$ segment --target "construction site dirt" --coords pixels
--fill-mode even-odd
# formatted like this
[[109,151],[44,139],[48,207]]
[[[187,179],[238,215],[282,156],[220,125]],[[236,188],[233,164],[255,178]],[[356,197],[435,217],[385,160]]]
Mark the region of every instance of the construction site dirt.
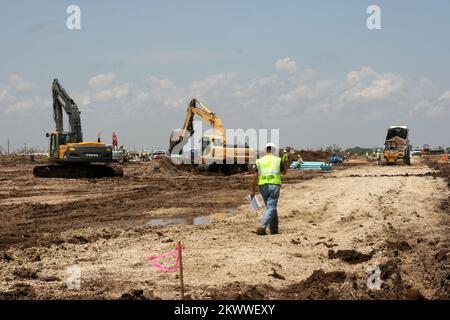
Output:
[[[255,231],[263,210],[254,211],[249,204],[251,174],[243,173],[227,176],[174,166],[167,158],[138,164],[125,164],[123,178],[82,179],[55,179],[37,178],[32,175],[33,163],[4,161],[0,167],[0,299],[178,299],[180,292],[178,274],[159,271],[148,262],[148,257],[173,250],[180,240],[183,245],[184,282],[187,299],[450,299],[450,233],[449,190],[450,174],[447,164],[428,165],[417,161],[411,166],[380,167],[363,159],[352,160],[330,172],[290,170],[284,178],[279,207],[280,233],[276,235],[258,236]],[[80,269],[80,287],[75,289],[67,287],[68,269],[74,266]],[[380,269],[380,289],[371,288],[368,282],[375,267]]]

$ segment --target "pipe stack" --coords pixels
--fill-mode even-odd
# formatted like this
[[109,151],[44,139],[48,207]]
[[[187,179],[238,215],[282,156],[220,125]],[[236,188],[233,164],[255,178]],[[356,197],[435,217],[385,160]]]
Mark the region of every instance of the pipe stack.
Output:
[[321,170],[328,171],[332,170],[333,166],[334,165],[323,162],[302,162],[300,165],[298,162],[294,161],[291,164],[290,168],[292,169],[311,170]]

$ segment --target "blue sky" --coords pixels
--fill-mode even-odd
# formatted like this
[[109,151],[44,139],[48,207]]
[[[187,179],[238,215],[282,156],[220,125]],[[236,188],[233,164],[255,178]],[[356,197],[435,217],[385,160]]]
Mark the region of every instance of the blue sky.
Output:
[[[410,125],[415,144],[450,144],[448,132],[450,101],[450,1],[217,1],[2,1],[0,15],[0,62],[0,137],[11,136],[16,145],[46,145],[44,133],[52,129],[50,91],[52,78],[57,77],[78,103],[82,112],[85,137],[92,140],[98,130],[108,135],[115,129],[123,143],[131,147],[150,146],[166,147],[171,129],[181,125],[186,104],[193,95],[197,96],[222,116],[226,127],[280,128],[281,145],[318,147],[336,143],[344,146],[381,144],[387,126],[398,121]],[[382,31],[366,29],[366,9],[371,3],[381,6]],[[71,31],[66,28],[67,8],[72,3],[81,7],[81,31]]]

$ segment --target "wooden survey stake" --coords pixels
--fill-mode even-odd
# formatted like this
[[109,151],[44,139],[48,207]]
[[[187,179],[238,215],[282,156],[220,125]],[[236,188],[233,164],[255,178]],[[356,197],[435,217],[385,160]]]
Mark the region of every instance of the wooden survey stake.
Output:
[[182,247],[181,242],[178,242],[179,263],[180,277],[181,298],[181,300],[184,300],[184,288],[183,271],[182,253]]

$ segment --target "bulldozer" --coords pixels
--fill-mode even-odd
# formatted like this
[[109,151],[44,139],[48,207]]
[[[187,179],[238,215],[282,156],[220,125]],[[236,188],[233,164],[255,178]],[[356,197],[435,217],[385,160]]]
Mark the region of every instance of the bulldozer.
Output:
[[212,126],[214,134],[208,135],[203,135],[201,139],[201,152],[199,164],[207,165],[209,171],[217,172],[221,171],[225,174],[231,174],[248,170],[248,165],[254,163],[256,158],[256,151],[248,146],[228,145],[224,127],[221,119],[204,104],[193,97],[188,106],[187,112],[183,127],[172,131],[169,144],[169,154],[173,155],[182,154],[182,148],[194,133],[193,120],[195,115]]
[[[83,141],[80,112],[77,105],[60,84],[58,79],[54,79],[52,86],[53,108],[53,116],[56,126],[55,130],[45,135],[49,141],[48,158],[50,165],[37,166],[33,168],[33,173],[35,177],[54,178],[97,178],[106,177],[123,176],[123,171],[121,167],[110,165],[114,162],[113,157],[113,149],[100,141],[100,136],[96,142],[87,142]],[[70,128],[70,131],[64,131],[64,127],[63,110],[67,115]]]
[[384,150],[382,156],[380,160],[380,164],[398,164],[402,163],[407,165],[411,165],[411,146],[409,140],[409,129],[405,126],[392,126],[388,128],[386,137],[384,145]]

